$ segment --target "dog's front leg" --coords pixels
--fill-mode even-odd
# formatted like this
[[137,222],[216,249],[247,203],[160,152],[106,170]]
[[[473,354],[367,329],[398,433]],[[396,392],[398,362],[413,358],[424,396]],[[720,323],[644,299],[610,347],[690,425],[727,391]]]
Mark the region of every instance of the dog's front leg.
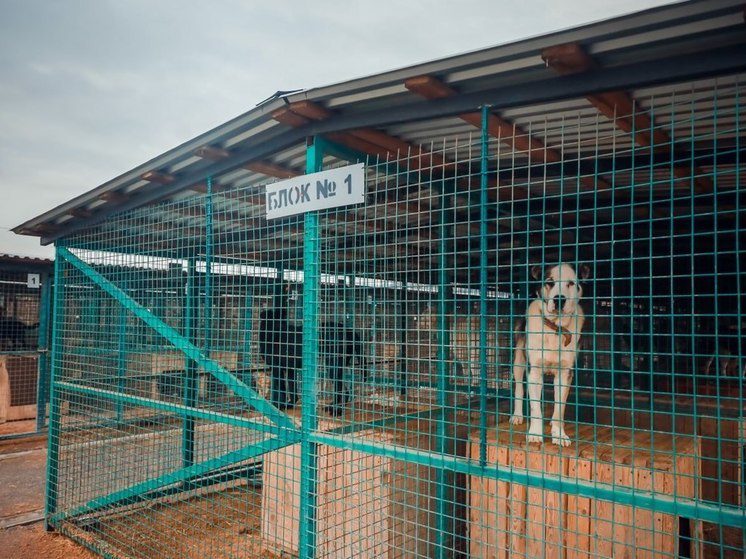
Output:
[[554,381],[554,392],[555,398],[554,409],[551,424],[552,443],[561,446],[569,446],[571,442],[564,429],[564,413],[572,379],[572,374],[571,369],[560,369],[555,376]]
[[529,428],[527,436],[527,442],[532,443],[541,443],[543,439],[542,412],[543,374],[543,367],[531,366],[528,378],[528,391],[530,403],[530,419]]
[[514,412],[510,419],[510,424],[519,425],[523,423],[524,380],[526,365],[526,358],[523,346],[520,343],[515,352],[514,365],[513,374],[514,372]]

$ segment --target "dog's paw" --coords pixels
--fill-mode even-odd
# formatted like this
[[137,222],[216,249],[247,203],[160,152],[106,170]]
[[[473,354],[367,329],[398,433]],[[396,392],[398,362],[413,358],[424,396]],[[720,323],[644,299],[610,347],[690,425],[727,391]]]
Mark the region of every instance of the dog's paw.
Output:
[[559,446],[566,447],[570,445],[571,441],[563,429],[562,431],[552,433],[552,443]]
[[509,423],[515,425],[520,425],[522,424],[524,419],[522,415],[512,415],[509,420]]
[[541,444],[543,441],[543,436],[540,434],[527,434],[526,439],[527,443],[537,443]]

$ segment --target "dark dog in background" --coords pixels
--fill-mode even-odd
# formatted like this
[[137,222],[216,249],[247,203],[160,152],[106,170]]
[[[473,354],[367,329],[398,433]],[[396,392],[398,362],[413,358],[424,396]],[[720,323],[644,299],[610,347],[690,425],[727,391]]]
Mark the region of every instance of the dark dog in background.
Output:
[[[303,336],[302,329],[289,321],[286,309],[280,307],[264,309],[260,315],[259,347],[260,353],[265,363],[270,368],[271,384],[270,402],[281,410],[295,406],[299,395],[298,382],[302,365]],[[324,359],[334,388],[333,402],[325,408],[328,414],[336,416],[341,414],[344,406],[350,399],[350,392],[344,385],[344,372],[355,360],[364,358],[364,346],[360,336],[340,323],[328,322],[320,325],[319,348]]]
[[36,349],[38,341],[39,323],[28,325],[16,318],[0,318],[0,350],[11,351],[27,351]]
[[286,409],[294,406],[298,398],[298,387],[297,380],[302,364],[302,356],[303,340],[302,329],[290,323],[287,317],[287,310],[282,307],[264,309],[260,315],[259,338],[259,351],[265,363],[270,369],[270,402],[280,409]]

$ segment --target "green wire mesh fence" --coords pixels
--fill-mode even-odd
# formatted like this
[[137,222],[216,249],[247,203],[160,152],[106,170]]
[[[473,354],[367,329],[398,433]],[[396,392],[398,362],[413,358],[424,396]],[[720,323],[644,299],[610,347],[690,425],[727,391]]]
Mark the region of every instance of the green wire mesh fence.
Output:
[[508,131],[489,107],[477,108],[481,130],[454,118],[443,124],[443,138],[391,159],[361,156],[318,136],[307,150],[306,173],[364,162],[365,202],[270,220],[266,214],[265,182],[226,186],[211,180],[170,200],[123,213],[58,242],[47,516],[49,524],[107,557],[501,557],[743,557],[746,518],[744,464],[744,383],[743,118],[738,81],[725,79],[639,91],[633,113],[608,116],[572,104],[530,109]]

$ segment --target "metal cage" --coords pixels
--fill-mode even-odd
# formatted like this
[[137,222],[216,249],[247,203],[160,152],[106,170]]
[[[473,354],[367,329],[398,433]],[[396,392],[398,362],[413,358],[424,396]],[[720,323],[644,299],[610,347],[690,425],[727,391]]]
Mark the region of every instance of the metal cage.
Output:
[[[307,557],[736,556],[743,552],[744,505],[743,190],[741,83],[737,77],[653,89],[636,97],[634,112],[608,119],[588,110],[541,111],[505,130],[495,126],[490,107],[477,108],[482,134],[457,126],[440,141],[389,159],[356,156],[365,163],[365,203],[268,221],[263,184],[221,190],[209,178],[203,191],[122,213],[57,243],[48,523],[109,557],[239,557],[296,555]],[[515,403],[514,360],[522,320],[530,303],[551,285],[581,282],[585,324],[566,335],[579,337],[571,368],[575,372],[564,418],[570,447],[553,444],[549,420],[542,423],[543,444],[527,443],[526,426],[507,422]],[[340,167],[355,155],[318,136],[307,150],[307,172]],[[538,414],[549,416],[563,377],[539,393]],[[529,395],[537,378],[557,368],[530,362]],[[574,277],[544,279],[556,263],[569,264]],[[544,266],[538,282],[531,275],[533,266]]]
[[[743,78],[746,67],[742,3],[722,0],[684,3],[325,88],[285,94],[16,229],[56,243],[46,523],[106,557],[432,558],[743,557],[746,526],[746,365]],[[308,194],[333,196],[362,164],[363,202],[299,211]],[[288,209],[280,218],[267,210]]]

